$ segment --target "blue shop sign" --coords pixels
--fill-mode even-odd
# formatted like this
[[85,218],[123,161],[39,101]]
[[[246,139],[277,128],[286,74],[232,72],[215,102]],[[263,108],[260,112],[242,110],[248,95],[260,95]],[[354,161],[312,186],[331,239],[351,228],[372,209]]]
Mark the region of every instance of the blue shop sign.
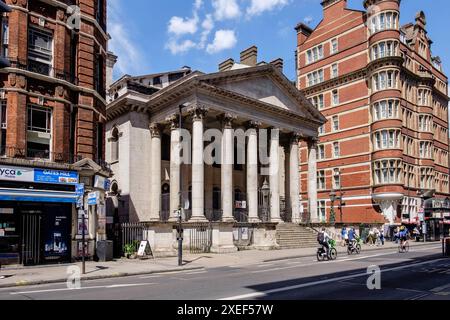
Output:
[[34,169],[34,182],[39,183],[63,184],[78,184],[79,176],[78,172],[61,171],[57,170],[39,169]]

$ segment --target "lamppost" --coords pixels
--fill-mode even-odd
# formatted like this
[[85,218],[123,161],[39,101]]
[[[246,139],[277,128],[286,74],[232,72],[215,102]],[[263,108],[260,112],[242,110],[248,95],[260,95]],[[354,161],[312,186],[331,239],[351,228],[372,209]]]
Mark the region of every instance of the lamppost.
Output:
[[270,190],[269,183],[265,180],[261,189],[262,201],[262,215],[261,220],[264,222],[269,222],[270,220],[269,214],[270,200]]

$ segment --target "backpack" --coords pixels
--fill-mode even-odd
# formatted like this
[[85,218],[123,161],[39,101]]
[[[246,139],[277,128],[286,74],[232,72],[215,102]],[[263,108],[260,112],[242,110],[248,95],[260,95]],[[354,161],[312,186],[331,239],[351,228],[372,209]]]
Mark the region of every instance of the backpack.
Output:
[[317,241],[320,243],[323,243],[324,241],[324,233],[322,232],[320,232],[317,237]]

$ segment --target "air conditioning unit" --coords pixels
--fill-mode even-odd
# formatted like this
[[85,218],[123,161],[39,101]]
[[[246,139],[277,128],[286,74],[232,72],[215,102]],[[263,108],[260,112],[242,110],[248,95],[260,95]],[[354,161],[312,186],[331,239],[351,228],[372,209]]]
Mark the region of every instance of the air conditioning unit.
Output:
[[38,98],[38,104],[40,105],[44,105],[44,97],[40,96]]

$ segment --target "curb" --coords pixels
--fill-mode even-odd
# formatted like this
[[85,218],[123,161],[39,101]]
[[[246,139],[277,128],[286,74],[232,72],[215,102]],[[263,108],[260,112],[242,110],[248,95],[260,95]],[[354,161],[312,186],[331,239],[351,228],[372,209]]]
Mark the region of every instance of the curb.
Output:
[[[81,277],[81,281],[88,281],[105,279],[122,278],[141,275],[149,275],[159,273],[168,273],[180,271],[190,271],[201,270],[206,269],[203,267],[188,267],[184,268],[163,269],[159,270],[137,272],[123,273],[116,273],[107,275],[95,276]],[[26,281],[22,280],[15,283],[4,284],[0,284],[0,288],[10,288],[19,287],[40,285],[47,284],[51,284],[66,283],[68,278],[59,279],[44,280]]]
[[[279,261],[289,260],[293,259],[311,257],[315,257],[316,253],[312,254],[308,254],[289,256],[271,259],[264,260],[261,262],[266,263],[267,263]],[[385,250],[396,249],[397,247],[388,248],[384,247],[379,247],[370,249],[363,250],[366,252],[377,251]],[[437,245],[441,243],[439,242],[435,242],[437,243],[431,243],[421,244],[411,245],[411,247],[424,247],[428,246]],[[338,253],[340,253],[339,250]]]

